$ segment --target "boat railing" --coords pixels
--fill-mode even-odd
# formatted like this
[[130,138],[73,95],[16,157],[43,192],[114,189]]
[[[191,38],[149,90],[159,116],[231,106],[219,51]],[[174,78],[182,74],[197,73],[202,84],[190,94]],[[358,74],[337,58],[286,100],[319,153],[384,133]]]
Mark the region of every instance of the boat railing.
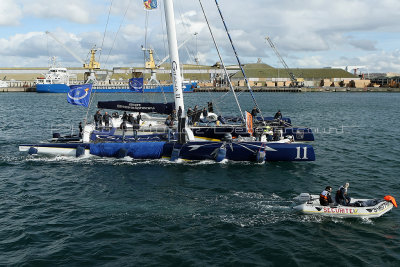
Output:
[[50,126],[50,130],[53,138],[58,138],[62,136],[79,136],[79,129],[78,127],[74,127],[74,125],[71,121],[68,125],[68,123],[54,124],[52,123]]

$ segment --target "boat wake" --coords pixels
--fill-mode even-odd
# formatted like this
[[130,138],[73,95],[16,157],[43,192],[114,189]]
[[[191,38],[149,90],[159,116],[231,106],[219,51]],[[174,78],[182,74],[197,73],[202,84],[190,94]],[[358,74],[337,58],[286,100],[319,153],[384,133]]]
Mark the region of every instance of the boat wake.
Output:
[[[159,159],[134,159],[128,156],[123,158],[95,157],[91,155],[78,157],[72,156],[57,156],[35,155],[27,155],[29,156],[17,158],[19,161],[23,160],[29,162],[61,162],[72,163],[93,164],[100,163],[104,164],[117,165],[134,165],[147,164],[170,165],[174,165],[178,164],[185,165],[192,165],[196,166],[201,165],[264,165],[264,163],[242,162],[235,161],[231,161],[227,159],[222,160],[221,162],[217,162],[213,160],[189,160],[179,159],[175,161],[171,161],[167,158]],[[13,160],[6,160],[9,161],[16,161],[15,157]]]
[[293,209],[295,202],[290,198],[282,197],[274,193],[267,195],[261,193],[235,192],[228,196],[221,196],[218,198],[219,205],[222,205],[225,210],[230,210],[230,212],[219,216],[221,222],[235,225],[241,227],[251,227],[285,223],[321,223],[332,222],[338,224],[348,224],[349,222],[355,222],[365,224],[373,224],[372,219],[358,218],[349,219],[326,217],[311,215],[304,215],[297,212]]

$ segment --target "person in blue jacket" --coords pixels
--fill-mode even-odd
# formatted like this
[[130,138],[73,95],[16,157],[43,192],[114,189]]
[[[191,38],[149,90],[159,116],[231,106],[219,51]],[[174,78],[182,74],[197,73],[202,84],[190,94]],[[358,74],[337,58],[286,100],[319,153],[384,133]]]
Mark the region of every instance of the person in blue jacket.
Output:
[[336,203],[337,203],[344,206],[349,206],[351,199],[348,195],[348,191],[349,183],[345,183],[345,185],[343,185],[337,190],[335,198]]

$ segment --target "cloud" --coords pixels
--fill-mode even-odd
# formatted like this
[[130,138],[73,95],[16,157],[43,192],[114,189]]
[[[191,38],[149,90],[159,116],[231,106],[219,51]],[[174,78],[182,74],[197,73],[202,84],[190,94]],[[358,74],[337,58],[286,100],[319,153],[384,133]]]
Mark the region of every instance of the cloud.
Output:
[[76,23],[83,24],[87,24],[96,22],[96,15],[101,14],[101,10],[99,5],[96,5],[90,1],[70,0],[66,1],[62,0],[37,0],[33,1],[28,0],[22,1],[23,5],[23,12],[32,16],[39,18],[43,18],[62,19]]
[[0,26],[12,26],[19,25],[19,21],[22,17],[21,6],[20,8],[19,4],[12,0],[2,0],[0,6]]
[[358,48],[362,50],[369,51],[374,51],[378,49],[376,47],[377,41],[369,40],[364,40],[358,39],[360,40],[351,40],[350,39],[349,44],[356,48]]
[[[276,56],[265,39],[266,35],[270,36],[278,50],[290,67],[324,67],[332,65],[371,65],[371,69],[400,72],[397,62],[400,25],[397,20],[400,14],[400,1],[392,0],[382,0],[378,4],[371,0],[312,0],[308,1],[292,0],[256,0],[252,1],[230,0],[219,3],[227,25],[242,63],[254,62],[259,58],[263,58],[263,62],[279,67]],[[3,64],[37,64],[43,66],[43,59],[50,55],[58,55],[65,65],[76,66],[80,65],[61,47],[56,44],[49,44],[48,38],[35,30],[36,26],[40,29],[50,28],[57,36],[81,57],[85,58],[91,47],[95,44],[100,47],[103,42],[103,36],[110,6],[110,0],[35,0],[3,0],[0,9],[0,25],[20,25],[7,28],[0,36],[0,46]],[[142,3],[134,0],[113,0],[110,19],[101,54],[101,61],[107,61],[107,67],[122,66],[130,66],[134,64],[143,64],[143,53],[139,46],[146,44],[154,48],[159,58],[165,57],[168,53],[164,13],[162,9],[146,13],[143,9]],[[175,0],[178,44],[193,36],[180,54],[182,62],[192,63],[194,54],[198,53],[201,64],[214,64],[218,58],[200,7],[197,2]],[[214,1],[202,1],[214,34],[226,64],[237,64],[233,51],[215,5]],[[146,15],[149,28],[145,31]],[[55,22],[60,22],[57,29],[53,26]],[[119,35],[114,38],[120,26]],[[126,11],[126,19],[121,22]],[[164,2],[159,1],[161,8]],[[199,33],[194,37],[195,32]]]

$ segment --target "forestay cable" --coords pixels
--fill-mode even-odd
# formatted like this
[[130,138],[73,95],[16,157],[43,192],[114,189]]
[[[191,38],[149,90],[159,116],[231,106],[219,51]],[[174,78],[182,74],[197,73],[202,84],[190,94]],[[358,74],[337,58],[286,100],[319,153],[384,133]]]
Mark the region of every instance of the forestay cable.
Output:
[[224,63],[214,36],[210,25],[208,20],[204,9],[202,4],[201,0],[199,0],[200,5],[205,19],[208,27],[215,46],[220,60],[224,70],[226,76],[228,81],[229,86],[232,91],[237,104],[243,121],[243,122],[247,121],[245,119],[235,92],[228,74]]
[[215,0],[216,5],[221,18],[226,32],[231,44],[233,50],[240,68],[246,82],[247,86],[252,98],[254,103],[256,107],[259,111],[263,121],[264,121],[264,119],[261,110],[258,105],[255,98],[251,88],[249,84],[249,82],[245,73],[234,45],[228,29],[223,16],[217,0]]

